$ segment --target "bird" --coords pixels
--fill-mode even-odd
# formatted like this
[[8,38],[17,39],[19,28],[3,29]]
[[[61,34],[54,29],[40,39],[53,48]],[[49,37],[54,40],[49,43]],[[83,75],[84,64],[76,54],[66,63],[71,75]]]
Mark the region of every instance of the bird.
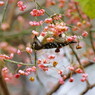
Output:
[[[66,37],[64,33],[61,34],[57,36],[55,36],[51,33],[47,33],[45,37],[44,37],[40,35],[37,37],[38,36],[34,36],[34,38],[31,44],[31,48],[35,50],[47,49],[51,49],[56,48],[55,52],[59,52],[60,50],[59,49],[63,47],[73,43],[78,43],[75,41],[66,41]],[[45,39],[49,38],[50,37],[54,38],[54,41],[50,42],[46,42],[48,41]]]

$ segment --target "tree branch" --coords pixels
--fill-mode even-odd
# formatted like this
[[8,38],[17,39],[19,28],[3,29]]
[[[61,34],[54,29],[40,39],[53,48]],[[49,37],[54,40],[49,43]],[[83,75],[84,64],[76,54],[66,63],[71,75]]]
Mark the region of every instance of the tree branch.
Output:
[[8,6],[8,1],[10,0],[7,0],[3,11],[2,19],[1,24],[3,23],[5,16],[6,11]]
[[[53,89],[49,92],[48,91],[47,95],[51,95],[55,92],[60,88],[61,84],[57,83]],[[84,69],[85,68],[89,66],[94,64],[94,62],[93,61],[89,61],[87,64],[83,64]],[[67,76],[67,79],[66,77],[65,81],[70,78],[70,72]],[[74,72],[72,72],[72,74],[77,74]]]
[[94,87],[95,87],[95,84],[91,85],[91,86],[86,88],[80,95],[84,95],[85,94],[91,89]]

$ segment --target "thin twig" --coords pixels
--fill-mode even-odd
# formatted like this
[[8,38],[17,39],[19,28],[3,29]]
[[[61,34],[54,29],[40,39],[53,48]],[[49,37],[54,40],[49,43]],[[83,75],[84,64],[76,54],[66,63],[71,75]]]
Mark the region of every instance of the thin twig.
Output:
[[95,55],[95,48],[93,42],[92,31],[90,29],[89,34],[89,36],[91,44],[92,49],[93,49]]
[[5,16],[5,15],[8,5],[9,0],[7,0],[4,8],[2,17],[1,24],[3,23]]
[[87,93],[88,91],[94,87],[95,87],[95,84],[91,85],[90,87],[86,87],[86,89],[79,95],[83,95]]
[[76,2],[74,2],[77,12],[82,22],[83,19],[79,9]]
[[27,53],[29,56],[31,64],[34,64],[32,62],[32,58],[31,53]]
[[35,57],[34,61],[36,61],[34,63],[36,67],[37,64],[37,54],[35,49],[34,51],[34,59]]
[[34,66],[34,64],[31,64],[19,62],[11,60],[4,59],[4,61],[16,64],[18,65],[18,64],[26,66]]
[[[93,49],[95,55],[95,48],[93,43],[93,39],[92,35],[93,35],[91,30],[92,26],[93,25],[90,25],[89,30],[89,37],[91,44],[92,49]],[[91,24],[91,21],[89,17],[88,16],[88,20]]]

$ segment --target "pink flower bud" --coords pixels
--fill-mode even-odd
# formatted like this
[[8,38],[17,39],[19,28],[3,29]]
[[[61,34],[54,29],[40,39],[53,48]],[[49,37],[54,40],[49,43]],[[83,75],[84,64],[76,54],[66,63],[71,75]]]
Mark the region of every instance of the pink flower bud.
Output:
[[42,31],[41,36],[45,37],[43,36],[46,36],[46,34],[47,33],[43,32]]
[[71,77],[69,80],[69,82],[73,82],[74,80],[75,79]]
[[60,78],[59,81],[60,84],[64,84],[64,82],[63,78]]
[[81,77],[87,78],[88,76],[89,75],[85,73],[81,75],[83,76]]
[[17,50],[17,54],[20,55],[21,53],[21,51],[19,50]]
[[52,18],[47,18],[47,20],[46,18],[44,22],[47,23],[52,23]]
[[64,71],[60,70],[59,69],[58,74],[62,75],[64,73],[62,72]]
[[18,1],[17,5],[19,6],[17,7],[20,7],[24,4],[23,1]]
[[39,64],[41,64],[42,60],[40,59],[38,59],[37,62]]
[[87,79],[83,77],[81,80],[81,82],[85,82]]
[[3,6],[5,4],[4,1],[0,1],[0,6]]
[[83,73],[83,70],[80,68],[79,68],[74,72],[79,73]]
[[40,35],[39,34],[37,31],[33,30],[32,33],[36,36]]
[[88,33],[86,31],[82,33],[83,38],[84,37],[87,37],[88,35]]
[[25,75],[25,72],[23,70],[19,70],[18,73],[22,75]]
[[52,55],[48,56],[48,59],[54,59],[55,57],[55,55]]
[[68,68],[70,71],[74,71],[75,68],[73,66],[69,66]]
[[26,47],[26,51],[29,53],[32,53],[32,49],[28,47]]
[[15,56],[14,55],[12,52],[10,55],[10,59],[11,59]]
[[19,78],[20,76],[20,74],[15,74],[14,76],[15,78]]

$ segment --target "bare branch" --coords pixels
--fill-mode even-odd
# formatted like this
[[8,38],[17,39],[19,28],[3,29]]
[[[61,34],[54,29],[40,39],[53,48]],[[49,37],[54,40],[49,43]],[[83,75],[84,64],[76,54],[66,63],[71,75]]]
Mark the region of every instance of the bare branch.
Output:
[[95,87],[95,84],[94,84],[89,87],[88,85],[87,88],[79,95],[84,95],[85,94],[91,89],[94,87]]

